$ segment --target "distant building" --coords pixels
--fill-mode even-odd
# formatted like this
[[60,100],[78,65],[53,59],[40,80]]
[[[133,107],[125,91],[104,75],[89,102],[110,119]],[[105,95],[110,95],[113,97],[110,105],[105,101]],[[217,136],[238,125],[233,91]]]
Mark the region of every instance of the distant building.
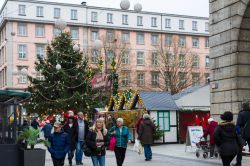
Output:
[[[127,51],[122,58],[119,73],[120,89],[128,89],[128,88],[159,91],[163,89],[164,83],[161,73],[158,71],[156,66],[159,59],[155,54],[155,47],[160,39],[162,44],[170,44],[175,36],[179,39],[179,43],[186,47],[191,49],[197,55],[195,66],[195,70],[196,74],[204,73],[204,78],[209,76],[209,48],[208,18],[160,13],[154,12],[137,12],[130,10],[126,10],[89,6],[85,4],[81,5],[29,0],[6,0],[0,11],[0,89],[25,89],[28,85],[27,76],[17,74],[24,68],[28,69],[28,74],[40,79],[44,79],[42,75],[34,70],[34,63],[38,57],[42,57],[46,58],[46,45],[60,32],[54,26],[56,19],[64,19],[67,23],[67,30],[71,32],[72,38],[81,48],[88,52],[88,59],[94,68],[97,62],[97,56],[95,51],[93,51],[93,42],[97,39],[102,39],[103,36],[107,36],[107,38],[116,39],[116,34],[125,43],[129,46]],[[108,53],[109,60],[113,53]],[[200,84],[195,82],[194,85]],[[198,79],[193,78],[194,81]]]

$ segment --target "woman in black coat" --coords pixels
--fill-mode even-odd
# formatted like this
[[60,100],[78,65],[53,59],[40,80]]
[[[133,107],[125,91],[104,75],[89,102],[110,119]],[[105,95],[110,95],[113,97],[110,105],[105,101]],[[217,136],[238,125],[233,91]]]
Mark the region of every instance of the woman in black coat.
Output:
[[67,122],[66,123],[63,128],[64,130],[64,132],[68,133],[68,134],[70,138],[70,148],[68,154],[69,165],[72,166],[72,159],[74,156],[74,152],[76,148],[77,132],[77,125],[76,125],[74,117],[69,117]]
[[233,120],[233,114],[230,112],[223,112],[225,113],[221,115],[221,119],[223,120],[215,130],[214,135],[214,141],[217,146],[218,146],[220,155],[222,159],[223,166],[230,166],[231,161],[232,161],[237,154],[239,150],[239,146],[237,140],[236,127],[234,123],[232,122]]
[[102,118],[100,118],[96,120],[92,128],[91,127],[86,138],[86,144],[91,150],[91,157],[93,164],[93,166],[105,166],[105,162],[106,148],[108,146],[109,142],[109,138],[107,130],[104,123],[104,119]]

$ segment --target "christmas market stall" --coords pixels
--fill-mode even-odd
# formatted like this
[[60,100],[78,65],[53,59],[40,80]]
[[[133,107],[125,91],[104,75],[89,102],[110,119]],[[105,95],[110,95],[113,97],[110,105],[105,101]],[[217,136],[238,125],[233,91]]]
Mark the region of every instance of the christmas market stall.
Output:
[[18,147],[16,143],[18,133],[21,129],[21,124],[22,116],[24,112],[22,112],[23,108],[21,103],[27,99],[31,96],[31,94],[26,92],[7,90],[0,90],[0,153],[0,157],[1,165],[4,165],[19,166],[18,159]]

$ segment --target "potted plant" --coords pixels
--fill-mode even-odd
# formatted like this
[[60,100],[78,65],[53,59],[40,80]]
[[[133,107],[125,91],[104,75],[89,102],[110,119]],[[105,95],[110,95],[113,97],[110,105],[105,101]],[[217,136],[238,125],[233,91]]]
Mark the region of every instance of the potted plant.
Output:
[[46,150],[38,148],[34,148],[36,144],[42,143],[46,146],[50,145],[49,144],[47,140],[41,139],[38,138],[40,132],[39,129],[35,129],[31,127],[30,127],[21,132],[19,136],[18,135],[18,140],[20,143],[21,141],[23,146],[20,149],[20,154],[21,166],[34,166],[34,162],[36,166],[45,166],[45,164]]

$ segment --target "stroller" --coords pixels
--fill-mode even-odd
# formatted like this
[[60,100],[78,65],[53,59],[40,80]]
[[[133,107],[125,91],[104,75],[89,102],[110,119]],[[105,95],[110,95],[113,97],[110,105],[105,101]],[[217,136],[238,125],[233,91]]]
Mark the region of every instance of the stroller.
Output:
[[[197,143],[196,144],[197,149],[196,150],[196,157],[198,158],[202,155],[204,159],[208,158],[208,156],[210,152],[210,148],[209,141],[203,137],[201,137],[199,142]],[[216,150],[214,154],[217,159],[219,156],[219,154]]]

